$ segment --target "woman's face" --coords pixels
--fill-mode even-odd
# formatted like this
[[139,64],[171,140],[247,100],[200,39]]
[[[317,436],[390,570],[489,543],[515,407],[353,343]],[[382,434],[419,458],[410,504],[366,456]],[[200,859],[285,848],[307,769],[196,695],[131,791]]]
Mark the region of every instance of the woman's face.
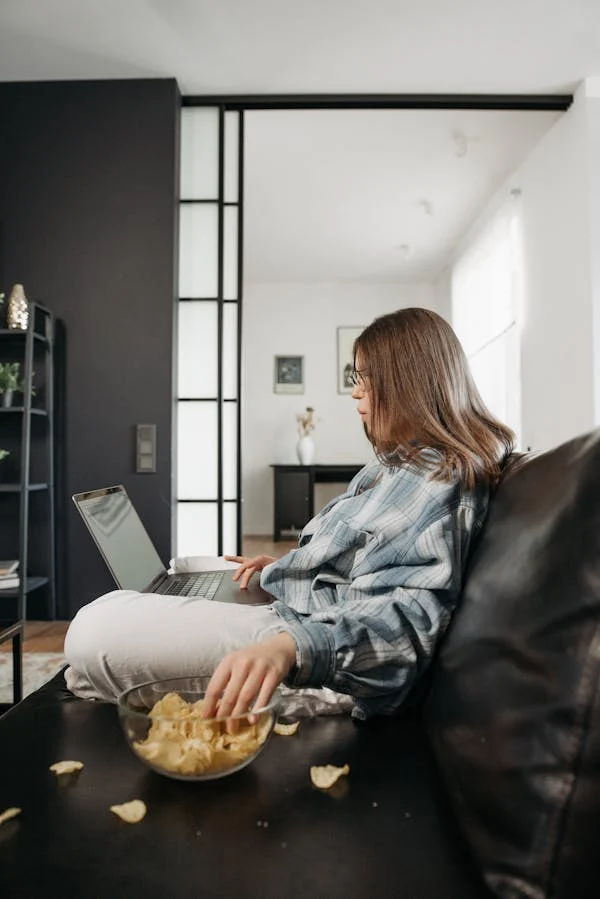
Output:
[[360,354],[357,354],[355,362],[356,367],[355,370],[356,382],[352,391],[352,397],[358,401],[357,406],[357,411],[368,434],[370,434],[372,425],[371,416],[372,411],[371,406],[371,393],[369,385],[369,381],[365,371],[364,362]]

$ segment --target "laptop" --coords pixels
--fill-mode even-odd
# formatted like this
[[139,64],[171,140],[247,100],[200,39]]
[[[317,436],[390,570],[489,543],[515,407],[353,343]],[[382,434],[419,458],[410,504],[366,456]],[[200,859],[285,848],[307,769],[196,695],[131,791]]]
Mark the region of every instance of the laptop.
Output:
[[223,602],[231,602],[257,605],[271,602],[274,598],[260,587],[259,577],[254,574],[247,589],[240,589],[239,584],[232,579],[234,569],[170,574],[161,560],[124,487],[118,485],[111,487],[75,494],[72,498],[94,540],[118,587],[143,592],[195,597]]

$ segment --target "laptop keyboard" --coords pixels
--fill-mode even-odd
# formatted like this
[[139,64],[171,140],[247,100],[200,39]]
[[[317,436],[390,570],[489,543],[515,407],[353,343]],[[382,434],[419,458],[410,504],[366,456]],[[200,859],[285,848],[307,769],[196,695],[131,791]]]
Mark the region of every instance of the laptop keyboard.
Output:
[[168,584],[161,592],[168,595],[179,595],[212,599],[215,595],[223,577],[223,572],[209,572],[191,576],[189,575],[176,575],[169,578]]

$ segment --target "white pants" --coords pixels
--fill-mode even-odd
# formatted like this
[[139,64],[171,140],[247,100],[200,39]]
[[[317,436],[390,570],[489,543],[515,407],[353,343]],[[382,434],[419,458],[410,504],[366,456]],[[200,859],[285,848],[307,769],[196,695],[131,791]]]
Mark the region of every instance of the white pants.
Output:
[[[80,698],[114,701],[123,690],[148,681],[191,675],[211,675],[224,656],[236,650],[268,638],[286,629],[285,622],[270,606],[253,606],[177,596],[139,593],[135,591],[117,590],[102,596],[81,609],[71,623],[65,639],[65,655],[70,667],[65,672],[66,686]],[[323,688],[295,690],[282,687],[284,714],[308,715],[349,711],[353,704],[351,697]]]

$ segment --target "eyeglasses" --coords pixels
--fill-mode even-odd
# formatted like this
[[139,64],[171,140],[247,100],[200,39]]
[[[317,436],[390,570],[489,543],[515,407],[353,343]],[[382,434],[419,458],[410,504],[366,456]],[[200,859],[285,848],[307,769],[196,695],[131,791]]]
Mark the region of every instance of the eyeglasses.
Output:
[[368,376],[366,372],[366,369],[360,370],[353,369],[350,375],[350,380],[353,386],[358,387],[362,389],[366,389]]

